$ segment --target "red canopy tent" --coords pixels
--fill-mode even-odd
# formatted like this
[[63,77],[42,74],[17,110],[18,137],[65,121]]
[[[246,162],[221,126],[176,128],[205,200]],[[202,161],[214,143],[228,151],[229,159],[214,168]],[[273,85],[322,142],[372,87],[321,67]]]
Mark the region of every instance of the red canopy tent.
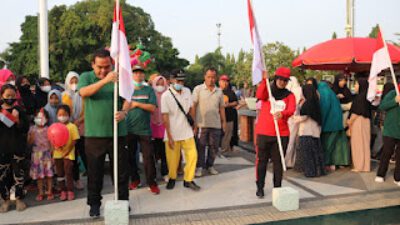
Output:
[[[369,71],[371,64],[373,53],[375,52],[377,43],[376,39],[370,38],[343,38],[339,39],[334,39],[316,45],[307,50],[298,57],[292,62],[292,67],[300,67],[304,69],[319,70],[331,70],[355,72],[365,71]],[[400,62],[400,48],[389,43],[387,44],[392,63],[397,66]]]

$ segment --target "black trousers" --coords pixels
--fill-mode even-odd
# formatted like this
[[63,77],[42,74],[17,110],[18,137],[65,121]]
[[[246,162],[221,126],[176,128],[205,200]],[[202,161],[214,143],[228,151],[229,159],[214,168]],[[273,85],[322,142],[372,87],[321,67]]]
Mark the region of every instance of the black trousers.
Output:
[[142,135],[129,134],[127,140],[128,144],[129,156],[129,174],[132,181],[136,181],[140,180],[140,176],[138,172],[137,158],[138,142],[140,145],[140,149],[142,153],[143,157],[144,171],[146,176],[147,184],[150,185],[156,185],[156,177],[155,160],[155,156],[152,144],[151,143],[151,137]]
[[395,152],[395,159],[396,161],[394,175],[394,180],[398,182],[399,180],[400,182],[400,140],[398,139],[393,138],[384,136],[383,139],[384,144],[383,145],[383,149],[380,161],[379,170],[378,168],[377,176],[381,177],[385,177],[386,174],[389,166],[390,159],[394,152]]
[[[88,192],[87,205],[101,205],[101,198],[102,200],[101,192],[103,187],[104,169],[105,158],[108,153],[110,160],[111,176],[113,179],[113,138],[91,138],[85,137],[85,149],[87,160]],[[118,200],[129,200],[128,179],[128,151],[126,147],[126,137],[120,137],[118,140]]]
[[154,148],[156,163],[159,159],[161,161],[161,165],[160,170],[162,176],[164,176],[168,175],[168,168],[166,158],[165,144],[163,140],[163,139],[158,138],[154,138],[152,141],[153,145],[153,150]]
[[1,197],[5,200],[10,200],[10,191],[12,186],[15,185],[15,195],[17,199],[24,199],[24,193],[23,189],[24,183],[24,173],[25,175],[24,166],[24,160],[25,160],[24,156],[19,156],[12,153],[0,153],[0,191]]
[[[274,187],[281,187],[283,170],[281,160],[278,143],[277,142],[277,138],[272,136],[258,135],[257,138],[257,155],[256,164],[257,170],[256,168],[257,186],[260,188],[264,188],[265,184],[265,180],[268,163],[269,159],[271,159],[273,164],[273,171],[274,175],[273,179]],[[288,144],[289,138],[287,137],[281,137],[282,147],[283,147],[284,155],[286,154],[286,149]]]
[[79,155],[82,160],[83,164],[86,170],[87,168],[87,163],[85,151],[85,138],[86,137],[82,136],[77,141],[75,147],[75,158],[73,168],[73,177],[74,181],[78,181],[80,178],[80,176],[79,165],[78,157]]

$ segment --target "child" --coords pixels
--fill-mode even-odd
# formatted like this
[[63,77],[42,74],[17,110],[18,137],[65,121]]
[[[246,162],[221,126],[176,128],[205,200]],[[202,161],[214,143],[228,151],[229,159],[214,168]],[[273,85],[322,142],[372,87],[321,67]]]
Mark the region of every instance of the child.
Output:
[[52,178],[54,174],[52,168],[53,168],[52,161],[52,155],[50,147],[50,143],[47,136],[47,131],[48,129],[47,124],[49,116],[47,112],[43,108],[35,114],[34,121],[35,125],[31,126],[28,135],[28,143],[33,146],[32,151],[30,175],[33,180],[37,180],[38,192],[36,199],[38,201],[42,201],[44,197],[44,181],[46,182],[47,188],[47,200],[53,200],[54,198],[52,187]]
[[70,200],[74,200],[75,196],[73,190],[73,165],[75,158],[75,146],[76,142],[80,137],[76,125],[70,122],[70,117],[71,113],[70,108],[66,105],[60,105],[57,109],[56,115],[59,122],[65,124],[69,132],[69,139],[66,145],[60,148],[55,149],[53,155],[55,160],[56,172],[58,177],[57,179],[59,187],[61,191],[60,199],[61,201]]
[[60,91],[56,90],[51,90],[48,95],[48,102],[44,108],[48,113],[49,115],[49,119],[48,124],[49,126],[54,123],[57,122],[57,118],[56,111],[57,113],[57,108],[61,103],[61,95]]
[[23,183],[24,185],[24,156],[25,150],[22,146],[26,143],[26,134],[29,128],[29,122],[23,110],[17,106],[13,106],[16,102],[17,90],[12,84],[6,84],[1,87],[0,94],[1,98],[0,105],[0,179],[0,192],[1,196],[4,201],[0,207],[0,213],[9,211],[10,204],[10,190],[13,185],[15,186],[16,207],[17,211],[25,210],[26,206],[22,200],[24,196]]

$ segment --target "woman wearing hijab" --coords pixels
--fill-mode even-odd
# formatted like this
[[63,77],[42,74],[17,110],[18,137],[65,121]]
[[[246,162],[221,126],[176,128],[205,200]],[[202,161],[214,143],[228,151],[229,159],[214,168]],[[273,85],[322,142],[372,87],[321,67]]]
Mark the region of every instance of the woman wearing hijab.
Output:
[[295,96],[290,91],[286,89],[287,84],[290,78],[290,69],[285,67],[280,67],[275,72],[275,78],[270,88],[273,96],[275,98],[274,105],[275,111],[271,114],[271,101],[266,83],[266,75],[261,82],[257,90],[256,97],[262,102],[261,109],[255,129],[257,135],[256,146],[257,151],[256,158],[256,179],[257,189],[256,196],[260,198],[264,198],[264,189],[267,166],[269,160],[271,159],[273,163],[274,178],[273,176],[274,189],[275,188],[281,187],[283,169],[282,166],[281,157],[277,141],[277,136],[274,124],[274,120],[277,120],[281,137],[282,147],[283,152],[285,152],[288,144],[290,133],[288,125],[288,120],[294,113],[296,109],[296,103]]
[[315,78],[311,77],[312,78],[307,78],[305,82],[305,84],[309,84],[313,85],[316,90],[317,90],[317,94],[318,92],[318,82]]
[[[287,167],[290,168],[294,167],[295,163],[296,153],[296,147],[298,143],[298,136],[299,124],[295,122],[294,117],[290,117],[288,121],[288,122],[290,133],[289,141],[288,146],[286,152],[285,160],[286,164]],[[293,76],[291,76],[288,84],[286,88],[287,89],[295,95],[296,103],[296,110],[294,114],[294,116],[299,115],[300,106],[299,104],[302,97],[302,89],[299,83],[297,78]]]
[[[38,105],[38,108],[42,108],[46,106],[48,102],[48,95],[52,88],[51,87],[51,83],[49,79],[45,78],[41,78],[36,82],[35,95],[36,101]],[[61,102],[61,99],[60,100]]]
[[349,111],[351,107],[352,101],[352,94],[350,90],[347,86],[347,81],[346,77],[342,74],[339,74],[335,76],[335,80],[332,88],[340,102],[343,113],[343,125],[346,129],[347,125],[347,120],[349,116]]
[[16,86],[20,94],[22,102],[23,108],[24,108],[29,119],[33,119],[35,113],[38,109],[36,100],[34,95],[30,89],[31,86],[29,80],[24,76],[19,76],[16,81]]
[[164,92],[168,90],[168,84],[166,79],[162,76],[158,75],[153,78],[151,84],[154,90],[156,96],[157,102],[157,106],[158,106],[155,110],[151,115],[150,121],[150,125],[152,132],[152,139],[156,160],[160,159],[161,163],[161,175],[163,176],[164,180],[168,180],[168,168],[166,158],[165,146],[164,142],[165,126],[164,127],[161,111],[161,96]]
[[351,139],[350,137],[353,166],[353,172],[370,172],[370,150],[371,128],[370,120],[371,116],[371,103],[367,99],[368,86],[369,86],[367,79],[363,78],[359,78],[355,85],[355,89],[356,95],[353,102],[352,106],[350,110],[350,118],[347,123],[348,123]]
[[[65,90],[62,94],[62,103],[69,106],[71,111],[71,120],[78,128],[79,134],[81,138],[77,140],[76,147],[76,151],[77,155],[81,158],[85,168],[86,168],[86,157],[84,149],[84,132],[83,107],[83,102],[77,90],[77,85],[79,81],[79,74],[71,70],[67,75],[65,81],[65,85],[64,83]],[[79,158],[75,156],[73,171],[74,186],[79,190],[82,190],[84,187],[80,179],[79,162]]]
[[295,122],[299,124],[299,148],[296,157],[296,164],[295,168],[303,172],[306,177],[317,177],[323,175],[325,175],[323,154],[324,154],[320,140],[321,128],[321,115],[319,97],[315,88],[311,83],[302,87],[302,91],[304,98],[304,102],[301,103],[299,115],[294,118]]
[[321,140],[322,146],[324,150],[324,158],[326,169],[333,171],[336,169],[336,166],[345,166],[349,165],[349,150],[348,146],[346,133],[345,133],[342,121],[343,121],[343,117],[341,108],[340,103],[335,94],[326,82],[320,82],[318,86],[318,90],[320,97],[321,119],[322,131],[321,136]]
[[3,85],[7,84],[11,84],[11,85],[15,86],[15,82],[16,78],[14,74],[10,70],[6,69],[0,69],[0,89]]
[[48,102],[44,108],[49,114],[49,119],[48,124],[49,126],[54,123],[57,122],[57,109],[60,104],[61,106],[61,100],[62,100],[60,91],[56,90],[51,90],[48,94]]

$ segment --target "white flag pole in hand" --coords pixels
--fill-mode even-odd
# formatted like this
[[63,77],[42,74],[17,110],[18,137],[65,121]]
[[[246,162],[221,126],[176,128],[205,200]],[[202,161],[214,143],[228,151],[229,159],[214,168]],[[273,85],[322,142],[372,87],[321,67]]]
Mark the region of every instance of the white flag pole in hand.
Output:
[[[253,53],[252,76],[252,80],[253,84],[258,84],[262,80],[263,74],[267,73],[262,46],[261,38],[259,34],[253,9],[251,0],[247,0],[248,6],[248,10],[250,25],[251,38],[253,45]],[[283,166],[283,171],[287,171],[286,167],[283,149],[281,139],[278,121],[273,114],[274,124],[278,145],[281,158],[282,168]],[[270,101],[272,112],[275,113],[274,104],[275,106],[275,100],[271,92],[270,85],[268,77],[266,79],[266,84]]]

